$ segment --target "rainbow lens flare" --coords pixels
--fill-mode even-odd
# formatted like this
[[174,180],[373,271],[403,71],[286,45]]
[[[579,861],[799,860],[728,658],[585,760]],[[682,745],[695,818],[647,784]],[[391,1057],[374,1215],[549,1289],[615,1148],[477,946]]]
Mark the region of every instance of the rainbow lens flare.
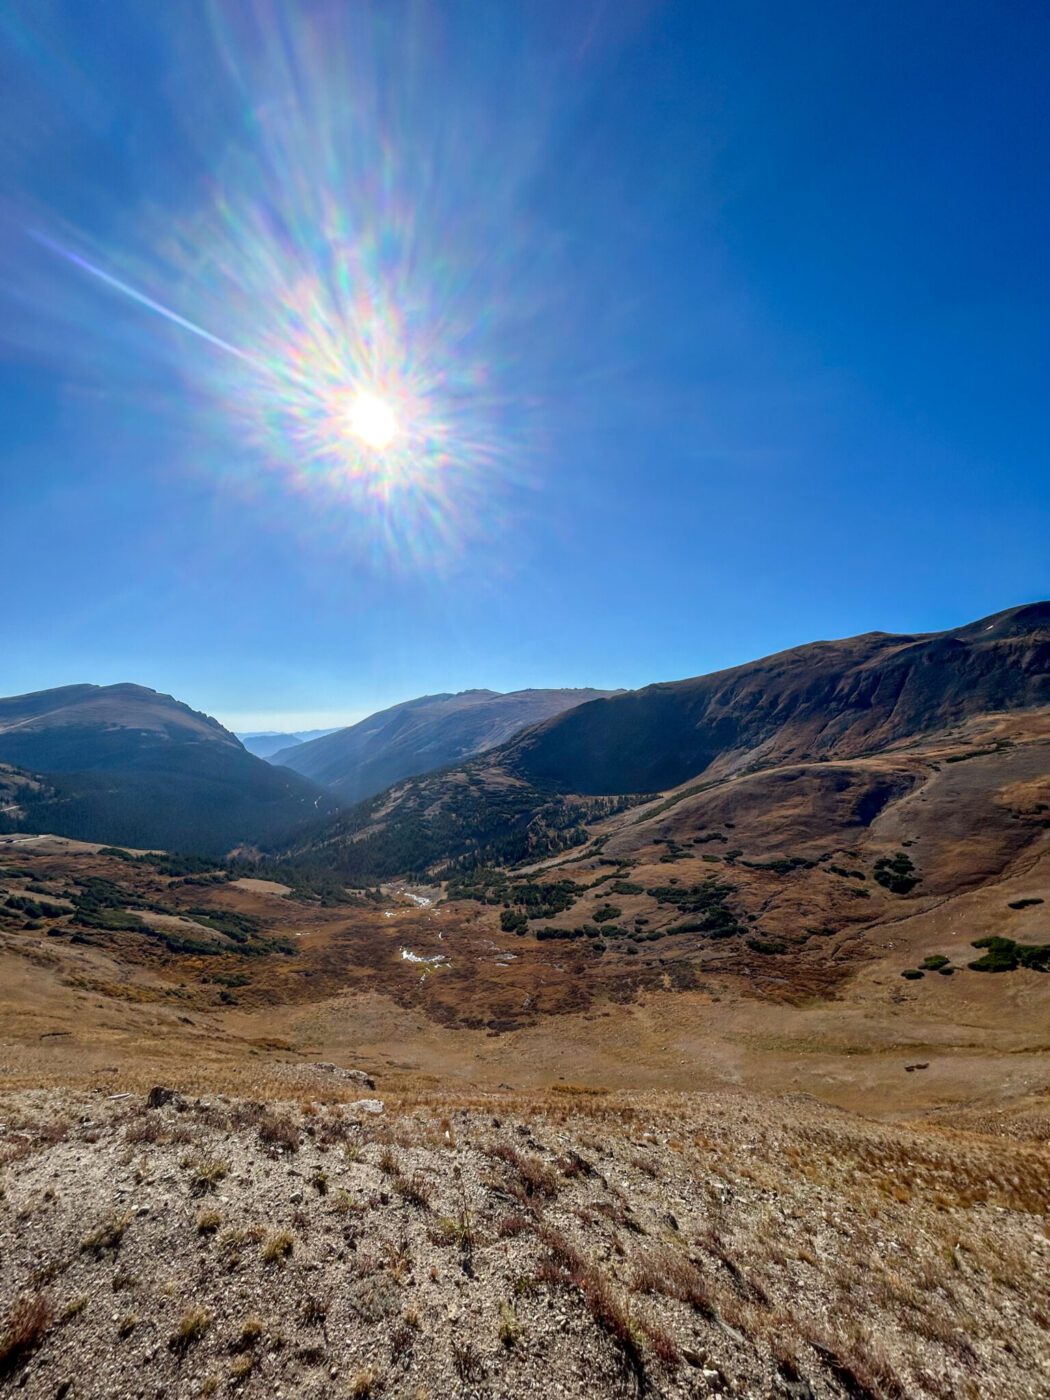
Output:
[[[201,179],[170,182],[179,209],[146,203],[102,236],[44,209],[24,221],[49,265],[32,291],[34,315],[62,322],[62,352],[81,342],[82,360],[110,391],[150,358],[170,371],[171,417],[188,418],[219,485],[256,495],[295,496],[320,533],[334,533],[360,554],[412,565],[438,563],[492,534],[525,472],[535,402],[513,365],[506,328],[529,322],[527,260],[537,263],[537,243],[515,235],[537,136],[486,144],[481,113],[469,114],[470,94],[433,92],[440,80],[397,70],[373,32],[381,7],[317,6],[290,27],[272,0],[239,6],[209,5],[212,101],[226,116],[216,130],[190,102],[185,119]],[[441,50],[426,34],[397,35],[398,52]],[[78,271],[79,282],[54,278],[55,254]],[[431,22],[417,9],[413,25]]]

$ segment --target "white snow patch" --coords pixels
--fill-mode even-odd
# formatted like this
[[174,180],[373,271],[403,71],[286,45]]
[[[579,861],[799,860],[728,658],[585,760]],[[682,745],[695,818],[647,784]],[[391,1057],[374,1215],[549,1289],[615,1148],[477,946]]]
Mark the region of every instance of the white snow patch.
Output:
[[429,956],[418,954],[411,950],[403,947],[400,951],[402,960],[434,966],[448,964],[449,960],[445,954],[438,954]]

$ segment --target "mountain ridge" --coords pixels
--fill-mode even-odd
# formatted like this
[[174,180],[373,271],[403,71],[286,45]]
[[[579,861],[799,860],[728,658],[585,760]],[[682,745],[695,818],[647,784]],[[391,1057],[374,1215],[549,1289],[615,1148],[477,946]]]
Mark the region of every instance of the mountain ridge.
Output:
[[[803,644],[742,665],[679,681],[656,683],[537,726],[508,745],[508,762],[518,775],[533,782],[551,778],[566,790],[597,794],[668,789],[697,776],[723,753],[731,737],[752,747],[801,713],[809,726],[806,733],[819,748],[849,752],[859,733],[824,736],[812,726],[831,709],[842,715],[883,714],[888,719],[881,732],[862,731],[882,745],[909,732],[926,732],[938,726],[923,723],[932,703],[939,698],[938,723],[1017,704],[1017,682],[1000,663],[971,678],[988,684],[953,687],[953,682],[966,679],[954,664],[980,642],[1004,645],[1040,634],[1035,653],[1027,658],[1021,672],[1029,682],[1021,709],[1050,703],[1050,601],[1011,608],[959,628],[924,634],[867,633],[856,637]],[[645,724],[645,761],[624,772],[620,732],[599,737],[589,732],[600,716],[655,702],[656,722]],[[565,762],[574,747],[585,755],[600,745],[621,762],[614,780],[605,782]],[[781,688],[777,706],[761,725],[755,722],[765,698],[762,691],[770,681],[785,680],[797,671],[801,683]],[[700,726],[712,711],[710,742],[682,750],[678,745],[687,725]],[[886,699],[868,681],[881,661],[884,682],[896,690],[887,715]],[[741,721],[732,729],[730,711],[746,707],[751,726]],[[918,666],[939,667],[939,676],[920,675]],[[556,733],[564,742],[552,752],[547,739]],[[675,760],[651,759],[661,748]],[[847,668],[854,685],[842,689]],[[1022,647],[1007,647],[1014,661]],[[905,713],[892,722],[904,699]],[[951,690],[958,689],[959,700],[951,701]]]
[[419,696],[369,716],[355,724],[307,743],[298,744],[271,755],[269,762],[287,767],[325,786],[346,803],[367,799],[402,779],[443,767],[499,745],[523,728],[591,699],[612,693],[593,689],[528,689],[505,693],[484,689]]
[[312,783],[286,770],[275,769],[250,753],[218,721],[167,695],[130,682],[112,686],[76,685],[0,699],[0,761],[42,782],[20,782],[23,796],[0,815],[2,829],[40,831],[131,846],[155,846],[219,855],[239,845],[274,840],[339,809],[336,800]]
[[335,732],[334,728],[322,728],[305,731],[265,731],[237,732],[236,736],[246,749],[260,758],[270,759],[282,749],[291,748]]
[[338,816],[291,848],[297,856],[354,871],[355,878],[386,877],[464,860],[524,861],[548,856],[587,840],[587,826],[648,795],[672,792],[688,783],[716,782],[779,765],[851,760],[994,713],[1050,708],[1050,602],[1017,607],[945,632],[902,636],[885,633],[805,645],[723,671],[588,702],[536,725],[479,757],[400,784]]

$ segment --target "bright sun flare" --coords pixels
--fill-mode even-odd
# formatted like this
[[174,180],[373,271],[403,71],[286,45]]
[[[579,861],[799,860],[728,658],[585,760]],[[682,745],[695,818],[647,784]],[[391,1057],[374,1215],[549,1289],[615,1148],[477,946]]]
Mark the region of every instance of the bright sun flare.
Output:
[[368,391],[359,391],[354,396],[347,408],[347,420],[350,430],[360,441],[373,450],[382,451],[389,447],[398,432],[397,419],[390,405],[380,397]]

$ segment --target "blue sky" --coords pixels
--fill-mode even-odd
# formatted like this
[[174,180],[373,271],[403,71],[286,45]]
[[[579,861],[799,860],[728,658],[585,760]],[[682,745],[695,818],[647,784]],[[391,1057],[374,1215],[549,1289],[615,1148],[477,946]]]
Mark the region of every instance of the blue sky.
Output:
[[[12,693],[78,681],[134,680],[174,694],[240,728],[331,725],[416,694],[476,686],[635,685],[709,671],[822,636],[944,628],[1049,593],[1050,110],[1045,87],[1050,11],[1039,3],[631,3],[427,4],[256,0],[164,6],[14,0],[0,19],[0,511],[5,605],[0,611],[0,692]],[[393,452],[361,448],[340,408],[367,381],[398,408]]]

